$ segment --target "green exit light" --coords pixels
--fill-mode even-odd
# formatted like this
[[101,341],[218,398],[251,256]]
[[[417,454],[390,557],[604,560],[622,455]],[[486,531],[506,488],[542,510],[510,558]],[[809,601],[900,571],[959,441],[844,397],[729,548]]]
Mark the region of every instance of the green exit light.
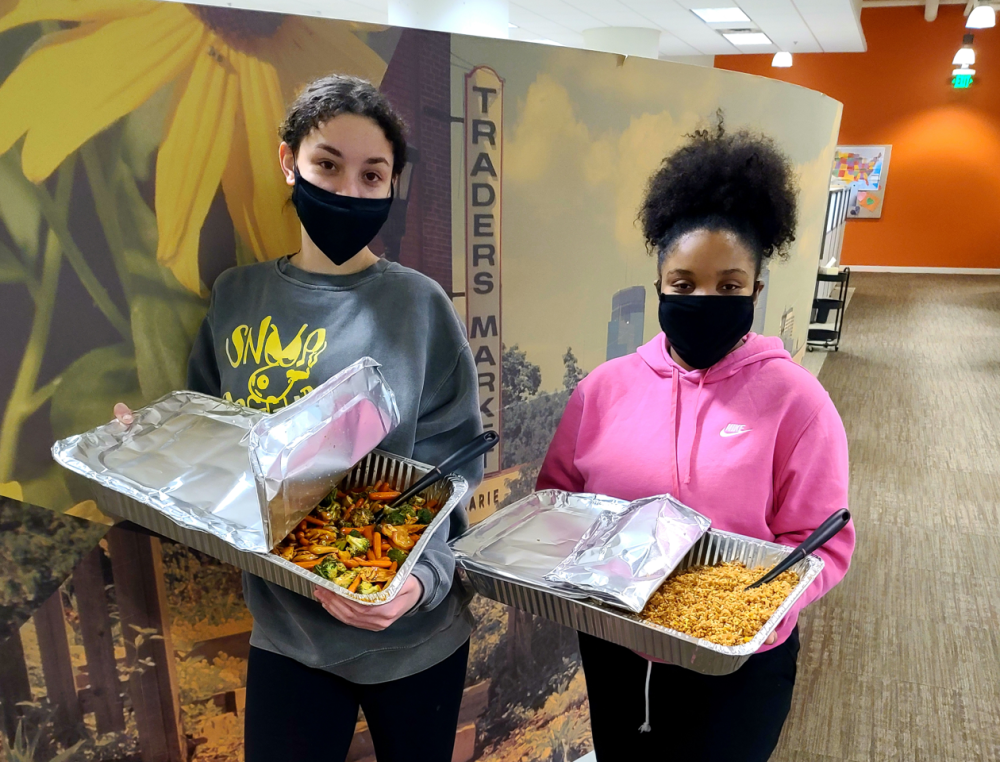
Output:
[[952,81],[953,88],[958,89],[965,89],[970,87],[973,81],[972,75],[966,74],[955,75]]

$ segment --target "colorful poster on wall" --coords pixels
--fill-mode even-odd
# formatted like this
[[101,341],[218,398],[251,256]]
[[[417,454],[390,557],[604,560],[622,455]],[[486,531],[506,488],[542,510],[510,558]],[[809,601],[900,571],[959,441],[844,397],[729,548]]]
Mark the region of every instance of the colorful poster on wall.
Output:
[[835,154],[832,172],[832,184],[850,188],[848,219],[873,219],[881,217],[885,190],[891,153],[891,145],[873,145],[869,146],[838,146]]

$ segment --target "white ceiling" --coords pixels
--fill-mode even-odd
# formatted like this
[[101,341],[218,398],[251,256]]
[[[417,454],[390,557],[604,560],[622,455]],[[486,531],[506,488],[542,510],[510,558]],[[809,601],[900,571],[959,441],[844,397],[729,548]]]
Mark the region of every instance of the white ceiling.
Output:
[[[856,0],[531,0],[530,10],[526,0],[511,0],[510,7],[511,38],[529,41],[544,39],[568,46],[583,47],[583,30],[600,26],[651,27],[661,29],[660,54],[665,57],[696,56],[774,52],[780,49],[795,52],[860,52],[866,49],[859,19],[860,3]],[[753,23],[709,25],[691,12],[692,8],[728,7],[739,6]],[[756,28],[765,33],[776,45],[737,48],[720,35],[719,28]]]
[[[866,50],[860,19],[861,0],[509,0],[510,38],[523,41],[546,42],[583,48],[583,30],[603,26],[641,27],[661,29],[660,57],[707,56],[747,53],[764,53],[786,50],[793,52],[860,52]],[[277,11],[386,24],[388,0],[192,0],[198,3]],[[708,25],[689,9],[739,6],[751,20],[750,24]],[[721,36],[720,29],[732,27],[755,28],[765,33],[775,45],[737,48]]]

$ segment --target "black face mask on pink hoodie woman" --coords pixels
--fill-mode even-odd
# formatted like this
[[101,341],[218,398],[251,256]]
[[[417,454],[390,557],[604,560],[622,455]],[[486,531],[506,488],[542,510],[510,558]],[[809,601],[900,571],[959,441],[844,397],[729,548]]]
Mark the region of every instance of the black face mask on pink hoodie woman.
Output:
[[705,369],[714,365],[724,357],[751,331],[754,315],[754,300],[752,296],[701,295],[661,294],[658,314],[660,326],[671,345],[684,362],[696,369]]

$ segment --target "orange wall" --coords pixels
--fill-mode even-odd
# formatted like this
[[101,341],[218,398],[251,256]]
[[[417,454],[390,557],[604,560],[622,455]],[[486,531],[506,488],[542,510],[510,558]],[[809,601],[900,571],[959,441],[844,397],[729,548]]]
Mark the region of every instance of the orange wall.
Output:
[[892,144],[882,218],[848,222],[843,255],[844,264],[919,267],[1000,268],[1000,27],[975,32],[977,78],[969,90],[954,90],[950,84],[951,61],[965,34],[963,6],[941,6],[937,21],[925,22],[922,7],[864,9],[861,19],[869,50],[861,54],[797,54],[791,69],[775,69],[770,66],[771,56],[717,56],[716,67],[776,78],[825,93],[844,104],[840,144]]

